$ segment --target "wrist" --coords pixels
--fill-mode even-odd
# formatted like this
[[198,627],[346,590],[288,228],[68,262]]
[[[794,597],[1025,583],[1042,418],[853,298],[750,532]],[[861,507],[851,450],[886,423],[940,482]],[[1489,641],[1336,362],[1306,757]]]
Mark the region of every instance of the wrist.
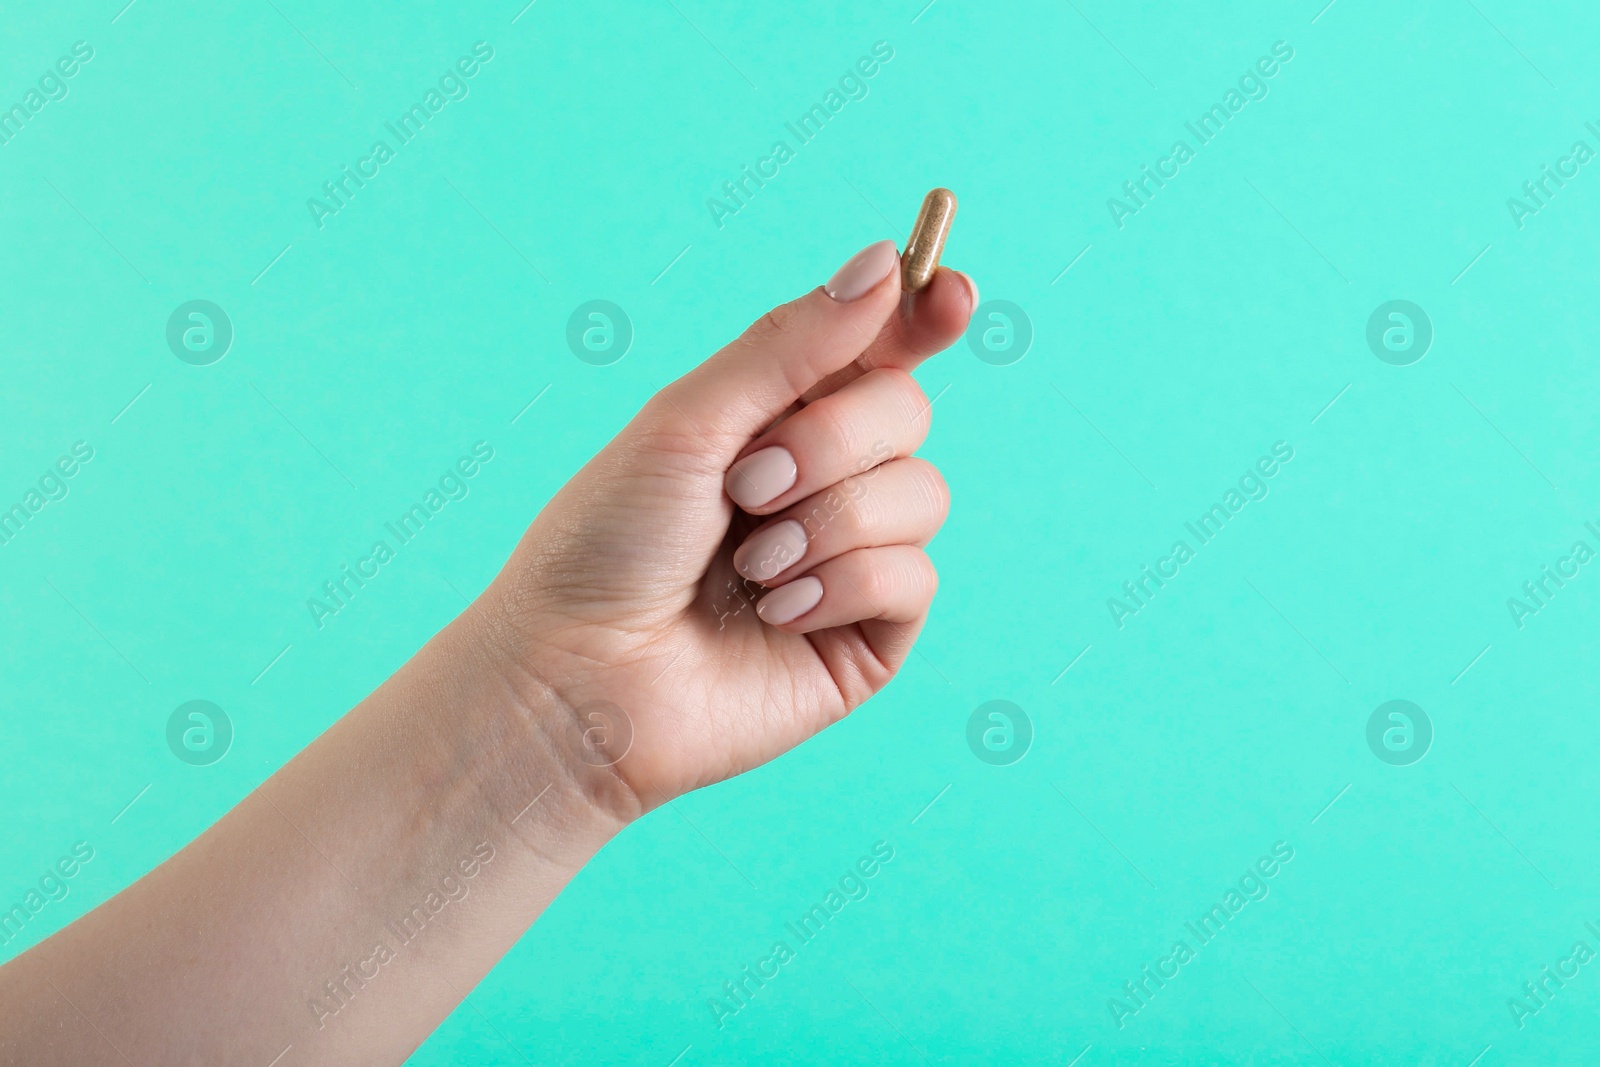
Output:
[[643,813],[644,806],[616,766],[631,746],[632,732],[627,716],[612,705],[584,700],[582,681],[551,665],[513,622],[492,588],[438,636],[451,660],[463,665],[480,692],[472,714],[477,743],[494,750],[497,769],[494,803],[521,830],[543,809],[539,824],[555,824],[583,839],[599,837],[602,844]]

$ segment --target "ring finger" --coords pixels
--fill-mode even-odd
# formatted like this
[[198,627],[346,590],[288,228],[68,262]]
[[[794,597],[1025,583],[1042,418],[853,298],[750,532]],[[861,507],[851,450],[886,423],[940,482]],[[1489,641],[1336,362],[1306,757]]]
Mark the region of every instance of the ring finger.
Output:
[[736,571],[749,580],[772,584],[778,579],[788,581],[819,564],[856,549],[904,544],[926,546],[948,515],[949,493],[944,479],[930,462],[915,458],[895,460],[846,479],[794,505],[751,532],[735,552],[733,561]]

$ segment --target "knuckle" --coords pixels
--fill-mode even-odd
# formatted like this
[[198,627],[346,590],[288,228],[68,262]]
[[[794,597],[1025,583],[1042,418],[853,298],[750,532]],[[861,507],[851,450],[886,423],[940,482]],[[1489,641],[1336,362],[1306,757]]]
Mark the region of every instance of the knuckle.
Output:
[[941,526],[948,517],[951,504],[951,496],[948,483],[937,466],[925,460],[914,459],[921,491],[929,504],[929,510]]
[[931,406],[924,390],[909,371],[895,367],[877,367],[862,377],[871,379],[873,387],[889,400],[904,429],[899,435],[903,437],[915,436],[918,440],[925,436],[931,422]]
[[889,567],[870,564],[861,568],[861,572],[851,580],[857,591],[874,610],[882,610],[894,590],[895,583]]
[[857,421],[850,407],[836,394],[813,403],[805,409],[803,422],[816,436],[824,455],[834,456],[849,453],[857,436]]
[[926,393],[910,372],[899,368],[884,368],[898,397],[898,404],[907,424],[919,439],[924,438],[931,424],[932,406]]
[[640,432],[653,435],[672,431],[682,419],[674,407],[673,392],[678,388],[675,382],[657,391],[642,405],[631,421]]
[[664,387],[643,404],[624,429],[601,452],[621,462],[631,464],[656,464],[677,473],[699,476],[713,473],[720,477],[726,473],[727,460],[747,442],[745,435],[723,424],[697,406],[692,393],[676,381]]
[[841,499],[839,515],[841,529],[848,539],[856,543],[864,543],[876,528],[882,525],[882,508],[874,498],[868,483],[863,478],[853,477],[844,480],[835,488]]
[[630,421],[626,432],[617,439],[618,447],[633,446],[670,454],[705,454],[708,450],[708,440],[697,425],[685,414],[682,401],[687,402],[682,396],[674,401],[674,393],[681,389],[676,382],[661,389],[644,404]]
[[917,550],[915,567],[919,573],[918,577],[917,588],[924,600],[931,600],[937,591],[939,580],[937,569],[928,555],[921,550]]
[[769,334],[782,334],[788,331],[788,316],[779,309],[773,309],[764,313],[755,325],[758,332]]
[[755,343],[782,336],[794,328],[797,316],[796,302],[789,302],[770,309],[754,322],[744,333],[744,341]]

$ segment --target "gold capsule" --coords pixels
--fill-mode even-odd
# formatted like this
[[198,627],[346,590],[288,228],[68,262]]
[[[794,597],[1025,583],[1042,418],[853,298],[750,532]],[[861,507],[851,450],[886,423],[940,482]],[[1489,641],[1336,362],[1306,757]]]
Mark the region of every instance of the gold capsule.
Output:
[[949,189],[935,188],[926,195],[901,258],[902,287],[904,291],[914,293],[926,287],[931,281],[938,267],[940,255],[957,209],[957,199]]

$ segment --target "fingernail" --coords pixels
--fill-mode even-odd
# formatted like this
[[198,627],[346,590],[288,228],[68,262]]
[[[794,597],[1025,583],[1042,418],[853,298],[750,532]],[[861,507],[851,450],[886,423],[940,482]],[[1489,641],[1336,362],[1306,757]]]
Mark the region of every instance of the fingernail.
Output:
[[813,609],[821,599],[823,592],[822,582],[816,576],[806,576],[770,592],[757,604],[757,613],[762,620],[772,625],[781,625],[791,622]]
[[784,521],[751,536],[735,551],[734,568],[748,580],[763,581],[773,577],[803,557],[808,545],[804,525],[793,519]]
[[968,288],[971,302],[971,311],[975,312],[980,302],[980,298],[979,287],[973,278],[969,275],[962,271],[957,270],[956,273],[965,281]]
[[737,505],[747,509],[761,507],[777,497],[794,485],[797,477],[797,465],[791,453],[781,446],[772,446],[760,450],[736,462],[729,470],[725,483],[728,494]]
[[893,241],[884,240],[868,246],[854,256],[835,272],[824,287],[827,295],[839,302],[850,302],[862,297],[886,277],[895,267],[898,261],[898,252]]

